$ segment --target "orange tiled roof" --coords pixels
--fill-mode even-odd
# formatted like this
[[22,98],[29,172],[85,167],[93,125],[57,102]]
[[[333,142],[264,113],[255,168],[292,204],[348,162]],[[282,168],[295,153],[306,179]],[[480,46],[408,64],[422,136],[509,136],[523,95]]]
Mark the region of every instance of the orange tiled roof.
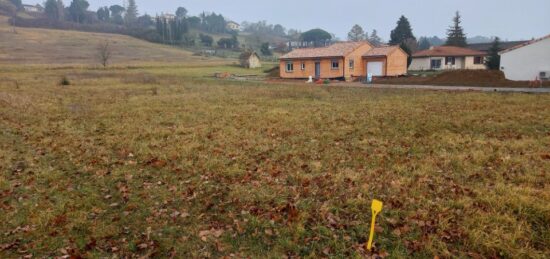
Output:
[[485,56],[486,54],[487,53],[466,48],[457,47],[453,46],[439,46],[426,50],[417,52],[412,55],[414,57],[430,57],[451,56]]
[[370,44],[367,42],[343,42],[339,43],[336,43],[326,47],[314,48],[310,48],[296,49],[280,57],[282,59],[287,59],[310,58],[333,57],[342,57],[347,55],[352,52],[359,47],[365,44]]
[[374,57],[387,56],[397,49],[399,49],[399,46],[386,46],[382,47],[377,47],[370,50],[362,56],[365,57]]
[[504,50],[499,53],[500,54],[506,53],[516,49],[524,47],[535,43],[543,40],[548,39],[550,38],[550,35],[548,35],[541,38],[530,41],[527,42]]

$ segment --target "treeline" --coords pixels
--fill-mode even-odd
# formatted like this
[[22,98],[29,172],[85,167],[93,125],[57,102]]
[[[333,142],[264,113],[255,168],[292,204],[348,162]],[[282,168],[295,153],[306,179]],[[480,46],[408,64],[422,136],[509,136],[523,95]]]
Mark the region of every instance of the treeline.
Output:
[[[128,0],[126,8],[120,5],[103,6],[94,11],[89,10],[90,5],[87,0],[71,0],[68,6],[61,0],[45,0],[44,5],[44,14],[31,18],[22,18],[15,15],[17,10],[22,10],[21,0],[0,0],[0,11],[11,16],[10,23],[23,27],[51,28],[55,29],[124,34],[150,41],[160,43],[176,45],[194,46],[200,44],[207,46],[217,46],[221,48],[239,48],[237,37],[238,32],[226,29],[227,20],[220,14],[204,12],[196,16],[189,16],[186,8],[180,7],[175,10],[175,15],[169,14],[161,14],[154,17],[147,14],[139,15],[138,8],[135,0]],[[229,37],[223,38],[214,44],[214,39],[205,33],[211,33],[215,34],[228,33]]]

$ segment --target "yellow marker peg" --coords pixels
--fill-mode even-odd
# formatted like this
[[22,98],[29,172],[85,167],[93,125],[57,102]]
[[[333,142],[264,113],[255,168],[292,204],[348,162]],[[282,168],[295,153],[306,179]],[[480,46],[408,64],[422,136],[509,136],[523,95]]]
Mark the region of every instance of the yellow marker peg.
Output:
[[374,237],[375,221],[376,217],[382,210],[383,204],[381,201],[374,199],[371,206],[372,214],[372,219],[371,223],[370,234],[367,246],[367,250],[371,252],[373,239]]

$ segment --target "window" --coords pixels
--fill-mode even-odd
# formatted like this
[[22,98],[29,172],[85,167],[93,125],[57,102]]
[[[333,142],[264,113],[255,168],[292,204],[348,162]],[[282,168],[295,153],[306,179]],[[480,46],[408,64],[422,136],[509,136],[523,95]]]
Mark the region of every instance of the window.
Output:
[[445,64],[448,65],[455,65],[455,57],[446,57],[445,60]]
[[331,68],[334,70],[338,70],[339,68],[339,61],[337,60],[332,60],[331,64],[332,62]]
[[431,60],[431,69],[440,69],[441,67],[441,59],[437,59],[435,60]]
[[305,70],[305,66],[306,67],[304,62],[302,62],[301,65],[301,70]]
[[286,65],[286,72],[293,72],[293,62],[287,62]]
[[350,70],[353,70],[354,68],[354,61],[352,58],[349,62],[349,66]]
[[480,56],[476,56],[475,58],[474,56],[474,64],[483,64],[483,62],[484,58]]

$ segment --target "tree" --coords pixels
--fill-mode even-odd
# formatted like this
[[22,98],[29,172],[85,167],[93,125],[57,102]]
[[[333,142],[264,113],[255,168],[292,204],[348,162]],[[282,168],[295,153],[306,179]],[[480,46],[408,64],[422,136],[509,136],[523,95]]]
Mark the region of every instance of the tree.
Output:
[[351,41],[362,41],[366,39],[365,33],[363,29],[360,25],[356,24],[357,25],[354,25],[348,34],[348,40]]
[[10,2],[15,6],[17,10],[21,10],[23,6],[22,3],[22,1],[20,0],[11,0],[8,2]]
[[234,49],[238,47],[239,45],[239,43],[235,35],[231,38],[221,38],[218,42],[218,47],[225,49]]
[[69,8],[70,19],[75,22],[79,23],[83,23],[85,20],[87,9],[89,7],[89,3],[85,0],[73,0],[70,5]]
[[57,14],[58,20],[63,21],[65,18],[65,8],[64,4],[62,0],[57,0],[57,8],[58,16]]
[[194,16],[187,18],[188,23],[191,28],[199,28],[201,24],[201,21],[200,17]]
[[420,37],[419,43],[418,45],[418,49],[421,50],[425,50],[430,49],[430,48],[432,45],[428,39],[427,37]]
[[212,37],[209,35],[204,34],[200,33],[199,36],[201,42],[204,46],[211,47],[214,41],[213,37]]
[[406,41],[408,39],[416,39],[414,35],[413,34],[411,26],[408,20],[405,16],[401,16],[397,23],[397,25],[395,29],[391,31],[390,40],[390,45],[399,45]]
[[459,12],[457,11],[455,16],[453,19],[453,26],[450,27],[447,31],[447,38],[446,45],[449,46],[466,47],[467,45],[466,36],[463,31],[463,29],[460,24],[461,24],[461,17]]
[[402,15],[398,21],[395,29],[391,31],[390,40],[390,45],[399,45],[409,56],[408,61],[409,65],[412,61],[411,54],[416,50],[417,46],[416,39],[412,31],[411,25],[406,17]]
[[113,5],[109,7],[110,12],[111,21],[116,24],[122,24],[125,22],[122,16],[123,12],[124,14],[125,8],[119,5]]
[[145,14],[137,18],[137,25],[142,28],[147,28],[154,27],[155,23],[153,22],[153,18],[149,15],[147,14]]
[[382,43],[382,39],[378,36],[377,31],[378,30],[374,29],[371,34],[369,38],[370,43],[371,43],[375,46],[380,46]]
[[267,42],[263,43],[262,44],[260,49],[260,53],[261,51],[262,55],[267,56],[271,56],[272,54],[271,50],[270,49],[269,43]]
[[52,20],[60,20],[60,16],[59,18],[60,13],[58,9],[58,1],[56,0],[47,0],[44,4],[44,11],[47,17]]
[[493,70],[499,70],[500,68],[500,57],[499,53],[501,49],[500,44],[500,40],[497,36],[494,40],[492,45],[488,52],[488,56],[486,61],[485,63],[488,69]]
[[106,68],[111,58],[112,54],[112,53],[109,42],[107,40],[99,45],[97,54],[100,62],[103,67]]
[[188,12],[186,8],[182,7],[178,7],[176,11],[176,16],[181,19],[186,17]]
[[283,37],[286,36],[286,30],[282,25],[278,24],[277,23],[274,27],[273,25],[273,33],[274,35]]
[[97,16],[100,21],[106,22],[110,21],[110,11],[108,7],[100,7],[97,11]]
[[12,4],[14,3],[3,1],[0,0],[0,11],[4,11],[6,14],[13,15],[11,14],[16,13],[17,9],[15,5]]
[[325,45],[328,40],[329,42],[332,38],[331,34],[321,29],[312,29],[301,34],[301,40],[307,42],[313,42],[315,46]]
[[125,19],[126,24],[130,26],[135,24],[137,20],[138,14],[138,8],[136,3],[135,0],[128,0],[128,4],[125,15],[124,19]]

